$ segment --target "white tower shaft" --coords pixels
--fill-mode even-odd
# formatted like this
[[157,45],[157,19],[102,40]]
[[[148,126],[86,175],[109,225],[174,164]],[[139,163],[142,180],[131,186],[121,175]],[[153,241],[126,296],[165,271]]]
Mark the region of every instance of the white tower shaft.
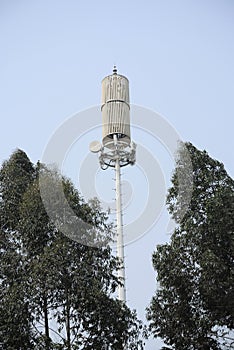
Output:
[[123,233],[122,210],[121,185],[120,172],[121,167],[126,166],[129,164],[133,165],[135,163],[136,145],[131,141],[130,126],[130,112],[129,89],[129,84],[128,80],[125,76],[117,74],[117,70],[114,65],[113,74],[104,78],[102,82],[102,104],[101,108],[102,114],[102,145],[97,141],[93,141],[90,145],[90,150],[95,153],[99,153],[99,159],[101,168],[105,170],[110,167],[115,168],[116,182],[116,206],[117,252],[117,257],[120,259],[121,267],[118,271],[118,276],[120,279],[121,285],[118,286],[118,299],[125,303],[126,301],[125,275],[124,254],[124,238]]
[[115,164],[116,186],[116,210],[117,232],[117,255],[118,257],[121,261],[122,265],[118,272],[118,277],[120,277],[122,285],[119,285],[118,290],[118,299],[124,302],[126,302],[126,297],[125,278],[125,274],[124,253],[124,243],[123,232],[122,211],[121,191],[120,168],[120,162],[118,152],[118,144],[117,135],[114,135],[114,142],[116,147],[117,153]]

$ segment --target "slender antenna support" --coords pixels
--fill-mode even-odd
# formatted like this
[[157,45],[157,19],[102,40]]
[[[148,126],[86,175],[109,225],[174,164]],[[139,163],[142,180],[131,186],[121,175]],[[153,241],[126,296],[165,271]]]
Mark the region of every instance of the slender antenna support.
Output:
[[[120,164],[118,152],[117,153],[117,154],[115,162],[115,172],[116,178],[115,176],[116,184],[116,214],[117,228],[116,226],[117,232],[117,255],[118,257],[121,261],[121,267],[118,271],[118,276],[120,279],[123,285],[119,285],[118,292],[118,299],[124,302],[126,302],[126,296],[125,279],[125,275],[124,252],[124,240],[123,233],[122,210],[121,191],[120,168]],[[114,143],[116,147],[116,150],[118,150],[118,141],[116,133],[114,136]]]
[[102,115],[102,144],[98,141],[91,142],[90,147],[90,151],[94,153],[99,153],[99,160],[101,168],[105,170],[110,167],[115,168],[116,196],[117,248],[117,256],[121,262],[121,267],[118,271],[118,276],[122,284],[118,286],[118,297],[122,302],[126,303],[125,273],[124,254],[124,241],[122,215],[121,188],[120,168],[124,166],[135,164],[136,144],[131,141],[130,128],[130,114],[129,91],[129,84],[128,79],[124,76],[117,74],[116,66],[114,65],[113,74],[104,78],[102,82],[102,103],[101,107]]

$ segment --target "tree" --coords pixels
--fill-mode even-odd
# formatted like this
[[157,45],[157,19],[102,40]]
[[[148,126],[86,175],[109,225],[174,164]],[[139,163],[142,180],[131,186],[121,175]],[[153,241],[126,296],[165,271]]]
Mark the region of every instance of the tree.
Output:
[[29,159],[24,151],[17,149],[11,156],[9,160],[3,162],[0,173],[0,178],[1,212],[1,216],[3,227],[13,230],[17,227],[19,219],[19,206],[23,195],[28,186],[33,180],[35,171],[33,165]]
[[177,165],[172,180],[172,186],[169,191],[167,199],[168,208],[177,225],[169,243],[158,246],[153,256],[153,263],[160,286],[152,300],[147,313],[153,335],[162,337],[167,345],[176,350],[221,349],[222,344],[228,348],[228,337],[226,333],[234,328],[234,187],[234,182],[225,170],[223,164],[209,157],[206,151],[199,151],[190,143],[185,144],[193,166],[193,191],[190,203],[185,213],[179,190],[179,176],[184,173],[184,186],[187,180],[186,171],[188,158],[184,157],[185,152],[184,147],[180,147]]
[[25,153],[20,150],[16,150],[12,155],[9,160],[4,162],[0,171],[0,263],[0,329],[1,349],[12,350],[16,348],[23,350],[34,349],[34,333],[31,323],[31,316],[29,308],[29,302],[24,290],[24,278],[25,274],[24,269],[24,257],[21,253],[21,243],[18,235],[17,228],[19,217],[19,205],[24,192],[33,179],[34,173],[34,169],[32,164]]
[[[133,349],[141,349],[142,342],[138,340],[140,324],[134,313],[111,296],[115,291],[120,282],[115,274],[120,265],[119,260],[113,256],[109,246],[103,244],[106,240],[102,236],[109,237],[111,225],[106,223],[107,215],[101,211],[99,203],[94,200],[89,206],[81,199],[78,192],[69,180],[62,178],[62,184],[66,199],[75,214],[96,228],[99,234],[94,240],[100,239],[102,244],[96,247],[90,247],[70,238],[80,236],[76,234],[79,227],[72,225],[68,227],[75,232],[70,232],[68,238],[54,226],[46,212],[41,199],[38,179],[35,179],[24,194],[20,209],[20,228],[24,250],[29,258],[29,267],[31,304],[36,316],[35,320],[39,322],[44,321],[44,337],[48,350],[52,345],[52,334],[56,333],[60,338],[55,343],[62,348],[70,349],[102,349],[110,347],[114,350],[123,349],[129,343]],[[49,171],[42,166],[40,170],[46,173],[44,179],[52,197],[55,204],[54,208],[61,214],[64,199],[60,194],[60,188],[57,184],[59,174]],[[95,236],[92,229],[85,234]],[[63,220],[66,225],[66,215]]]
[[[120,282],[116,273],[122,262],[113,256],[109,244],[112,227],[107,221],[107,215],[101,209],[96,199],[86,204],[71,182],[54,171],[49,170],[39,163],[34,167],[24,152],[18,150],[3,166],[0,172],[0,183],[1,195],[0,206],[2,222],[0,255],[1,254],[0,272],[1,286],[0,318],[1,324],[0,333],[3,349],[17,350],[42,349],[50,350],[55,349],[71,350],[108,349],[119,350],[127,348],[137,350],[143,347],[140,337],[141,325],[136,316],[127,306],[115,299],[113,294]],[[50,195],[47,199],[53,202],[52,211],[48,214],[43,203],[39,179],[42,173],[45,193]],[[65,215],[64,202],[68,203],[76,220]],[[96,246],[91,247],[81,242],[81,238],[94,242]],[[64,236],[62,228],[65,224],[66,228]],[[65,196],[61,195],[61,188]]]

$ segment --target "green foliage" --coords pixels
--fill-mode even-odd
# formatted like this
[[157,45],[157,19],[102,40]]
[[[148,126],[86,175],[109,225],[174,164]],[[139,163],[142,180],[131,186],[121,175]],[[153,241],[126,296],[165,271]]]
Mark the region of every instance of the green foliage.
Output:
[[31,323],[32,319],[29,307],[29,301],[25,293],[24,287],[25,275],[24,266],[25,260],[24,256],[21,252],[21,243],[17,234],[17,227],[19,219],[19,206],[24,192],[33,180],[34,171],[33,166],[24,152],[20,150],[16,150],[9,160],[3,163],[0,173],[0,193],[1,197],[0,206],[0,262],[0,323],[0,342],[3,350],[16,349],[24,350],[33,349],[34,345],[34,333]]
[[[167,200],[169,211],[177,223],[177,227],[171,237],[170,243],[158,246],[153,256],[153,264],[157,274],[157,279],[160,285],[154,297],[148,310],[148,315],[154,335],[162,337],[166,343],[174,349],[182,350],[213,349],[221,349],[221,344],[225,344],[227,339],[225,332],[234,328],[234,192],[234,181],[229,177],[221,163],[209,157],[208,152],[198,150],[191,144],[185,144],[190,155],[193,167],[193,191],[190,203],[185,212],[181,198],[178,194],[178,172],[183,172],[187,165],[187,160],[183,159],[184,149],[180,150],[180,157],[172,179],[172,186],[169,192]],[[185,213],[182,217],[181,212]]]
[[1,169],[0,173],[0,177],[1,211],[1,218],[3,225],[14,230],[18,224],[19,218],[19,205],[21,201],[23,195],[28,186],[33,180],[34,172],[34,168],[32,164],[26,154],[26,153],[21,150],[16,150],[12,155],[9,160],[4,162]]
[[[0,204],[1,216],[0,279],[1,283],[0,290],[0,335],[2,349],[13,350],[44,349],[48,350],[59,349],[73,350],[106,349],[120,350],[126,348],[136,350],[143,349],[143,344],[140,338],[141,324],[134,313],[125,305],[114,298],[113,294],[120,282],[116,272],[122,263],[112,255],[108,242],[111,238],[112,225],[108,224],[106,213],[102,212],[99,202],[94,199],[88,204],[84,202],[70,180],[62,177],[54,171],[50,171],[39,163],[34,168],[23,151],[18,150],[3,166],[0,172],[1,199]],[[53,203],[49,217],[42,200],[41,190],[51,195],[45,198]],[[97,243],[98,247],[81,244],[81,238]],[[72,220],[64,210],[64,202],[72,211]],[[42,173],[44,188],[40,187],[39,179]],[[63,234],[66,225],[68,234]]]

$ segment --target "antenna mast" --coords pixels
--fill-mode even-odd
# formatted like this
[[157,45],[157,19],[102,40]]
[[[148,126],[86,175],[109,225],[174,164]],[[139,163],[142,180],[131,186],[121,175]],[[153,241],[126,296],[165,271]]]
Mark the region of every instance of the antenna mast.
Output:
[[105,170],[109,167],[115,168],[116,198],[117,245],[117,256],[122,262],[122,268],[117,272],[122,281],[122,286],[118,287],[118,299],[126,303],[125,271],[124,256],[124,241],[122,215],[121,188],[121,177],[120,168],[129,164],[133,165],[135,162],[136,146],[134,142],[131,142],[130,127],[130,115],[129,92],[129,84],[128,80],[125,76],[117,74],[116,66],[114,65],[113,74],[106,77],[102,80],[102,103],[101,107],[102,115],[102,145],[97,141],[93,141],[90,145],[90,150],[95,153],[99,152],[99,159],[101,168]]

